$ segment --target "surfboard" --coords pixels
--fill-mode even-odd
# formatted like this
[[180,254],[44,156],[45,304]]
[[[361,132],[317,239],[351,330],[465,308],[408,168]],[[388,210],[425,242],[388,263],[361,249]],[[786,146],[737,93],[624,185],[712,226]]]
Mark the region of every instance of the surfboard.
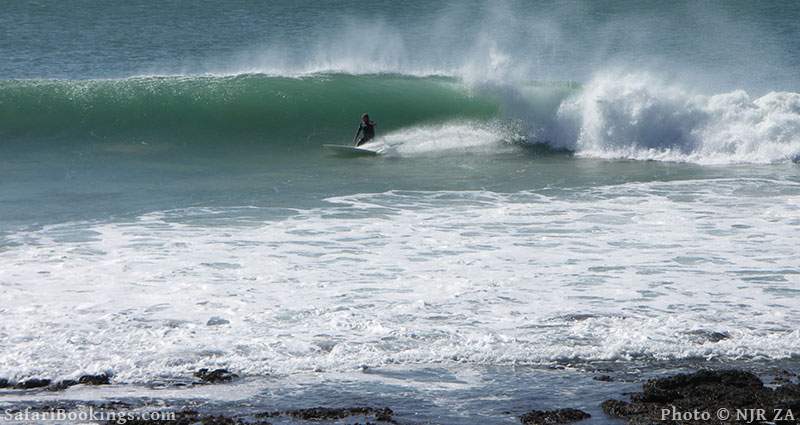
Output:
[[345,145],[327,144],[323,144],[322,147],[327,151],[333,154],[340,156],[350,157],[369,156],[375,156],[379,155],[379,152],[363,148],[352,146]]

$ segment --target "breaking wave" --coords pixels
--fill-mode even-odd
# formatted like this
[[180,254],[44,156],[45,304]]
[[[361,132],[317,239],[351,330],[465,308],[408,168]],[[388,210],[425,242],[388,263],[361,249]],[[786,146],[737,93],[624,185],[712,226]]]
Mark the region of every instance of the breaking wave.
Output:
[[403,156],[457,151],[494,152],[505,142],[540,144],[586,157],[689,162],[706,164],[787,162],[800,160],[800,92],[771,92],[757,97],[743,90],[712,94],[701,94],[646,73],[605,72],[583,85],[568,82],[476,83],[445,76],[318,74],[289,77],[255,74],[230,76],[142,77],[117,80],[8,80],[0,82],[0,137],[9,140],[46,136],[77,135],[103,140],[134,136],[160,140],[173,139],[225,141],[230,144],[244,139],[317,148],[319,144],[348,139],[361,112],[369,111],[379,124],[382,136],[377,140]]

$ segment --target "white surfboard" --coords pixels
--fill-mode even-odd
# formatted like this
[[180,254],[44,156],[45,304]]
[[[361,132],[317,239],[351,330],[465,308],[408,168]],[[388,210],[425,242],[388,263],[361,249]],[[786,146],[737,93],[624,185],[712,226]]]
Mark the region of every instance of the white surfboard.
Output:
[[379,155],[379,152],[359,147],[345,145],[327,144],[323,144],[322,147],[327,151],[333,154],[340,156],[352,157],[365,156],[375,156]]

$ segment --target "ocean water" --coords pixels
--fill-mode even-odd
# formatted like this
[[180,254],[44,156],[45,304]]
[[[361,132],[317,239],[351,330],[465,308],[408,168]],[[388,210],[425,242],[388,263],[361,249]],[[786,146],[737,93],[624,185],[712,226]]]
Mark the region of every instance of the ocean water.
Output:
[[[102,2],[9,2],[0,13],[0,334],[0,378],[15,382],[35,377],[62,380],[96,372],[112,375],[112,386],[49,391],[0,390],[1,406],[57,401],[160,400],[224,413],[323,406],[384,405],[395,409],[400,423],[516,423],[520,414],[535,408],[579,407],[593,413],[593,422],[608,422],[597,406],[654,374],[704,366],[800,367],[800,9],[796,2],[402,2]],[[376,157],[345,158],[329,155],[320,145],[349,143],[363,111],[377,121]],[[201,367],[230,369],[242,377],[232,385],[183,387]],[[593,381],[598,373],[613,374],[615,383]]]

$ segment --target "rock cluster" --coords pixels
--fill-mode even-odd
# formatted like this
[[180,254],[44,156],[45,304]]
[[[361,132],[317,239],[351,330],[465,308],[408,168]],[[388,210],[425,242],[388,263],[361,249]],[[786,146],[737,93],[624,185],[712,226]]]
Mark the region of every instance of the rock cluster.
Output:
[[547,411],[533,410],[520,417],[520,421],[525,425],[541,425],[562,424],[579,421],[590,417],[592,416],[587,413],[577,409],[567,408]]
[[[695,373],[677,375],[665,378],[653,379],[644,383],[642,392],[631,395],[631,401],[607,400],[600,405],[604,412],[610,416],[626,419],[629,424],[634,425],[658,423],[663,424],[699,424],[762,423],[797,424],[800,417],[787,418],[786,412],[800,413],[800,385],[790,382],[775,388],[766,387],[758,377],[750,372],[735,370],[726,370],[718,371],[702,370]],[[764,418],[746,416],[763,411]]]

